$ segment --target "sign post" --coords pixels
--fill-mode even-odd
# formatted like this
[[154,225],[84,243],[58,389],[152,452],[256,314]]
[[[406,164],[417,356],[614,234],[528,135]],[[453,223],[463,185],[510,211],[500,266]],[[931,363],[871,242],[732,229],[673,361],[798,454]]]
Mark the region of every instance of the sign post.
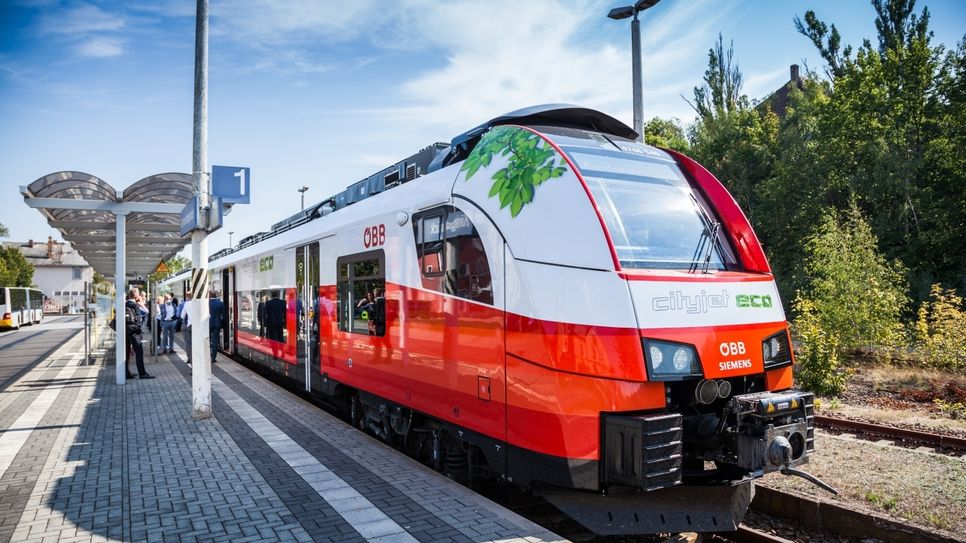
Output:
[[[208,0],[197,0],[196,19],[194,102],[193,173],[197,210],[206,209],[209,203],[209,185],[207,147],[208,65]],[[209,317],[208,301],[203,295],[206,284],[199,291],[193,292],[193,299],[189,311],[189,324],[192,330],[189,358],[193,361],[192,374],[192,416],[196,419],[209,419],[212,414],[211,387],[211,374],[208,331]],[[207,223],[200,219],[198,211],[194,211],[194,228],[188,228],[192,237],[192,275],[207,277],[208,251],[207,234],[203,228],[198,228],[198,223]],[[185,226],[183,213],[182,230]]]

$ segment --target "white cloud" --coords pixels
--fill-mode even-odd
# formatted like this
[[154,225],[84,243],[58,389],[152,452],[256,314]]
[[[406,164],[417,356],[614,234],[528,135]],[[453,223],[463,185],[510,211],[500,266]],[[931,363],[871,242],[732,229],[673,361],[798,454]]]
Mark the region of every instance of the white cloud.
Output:
[[39,19],[38,30],[41,34],[53,34],[77,36],[90,33],[121,30],[124,26],[124,18],[107,12],[96,6],[82,3],[76,6],[62,10],[54,10],[48,11]]
[[371,30],[373,24],[380,24],[385,20],[383,16],[391,7],[376,5],[375,0],[355,0],[348,2],[337,0],[296,0],[281,2],[270,0],[239,0],[229,3],[212,5],[211,17],[212,23],[211,32],[229,36],[255,44],[282,44],[299,40],[308,36],[333,42],[339,42],[354,38]]
[[[422,37],[428,46],[447,52],[445,65],[415,75],[400,88],[406,105],[379,113],[400,121],[457,129],[513,109],[539,103],[568,102],[597,108],[632,123],[629,21],[613,22],[605,19],[604,3],[568,2],[564,0],[432,3],[421,0],[420,17],[409,20],[412,33]],[[694,85],[695,75],[681,70],[703,56],[711,42],[714,26],[730,7],[719,7],[707,1],[668,4],[665,9],[642,14],[644,33],[645,117],[653,116],[690,118],[690,109],[679,96]],[[587,39],[587,29],[609,24],[615,27],[605,38]]]
[[81,56],[93,58],[106,58],[118,56],[123,54],[123,49],[119,41],[115,39],[99,37],[97,38],[86,39],[80,43],[77,48],[77,53]]

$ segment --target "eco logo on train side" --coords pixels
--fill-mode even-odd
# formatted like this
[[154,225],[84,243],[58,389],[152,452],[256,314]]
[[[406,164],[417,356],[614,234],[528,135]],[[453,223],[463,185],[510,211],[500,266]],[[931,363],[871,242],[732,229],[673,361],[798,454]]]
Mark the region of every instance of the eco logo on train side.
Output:
[[740,294],[736,296],[736,304],[738,308],[770,308],[774,306],[770,295],[752,295]]
[[273,256],[268,256],[266,257],[260,258],[259,263],[259,272],[269,271],[273,269]]
[[461,172],[466,172],[465,181],[469,181],[480,169],[488,170],[495,155],[504,156],[511,155],[506,166],[491,175],[493,183],[488,197],[499,196],[501,210],[509,205],[511,218],[515,218],[521,211],[525,205],[532,203],[536,188],[544,182],[562,176],[568,171],[564,161],[552,146],[547,143],[537,134],[521,128],[508,126],[499,126],[489,131],[474,148],[461,167]]

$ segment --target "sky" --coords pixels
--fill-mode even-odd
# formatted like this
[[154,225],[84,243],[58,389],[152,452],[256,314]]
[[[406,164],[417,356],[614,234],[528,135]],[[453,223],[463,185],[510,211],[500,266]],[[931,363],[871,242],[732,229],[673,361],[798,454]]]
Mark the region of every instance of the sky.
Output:
[[[208,237],[211,253],[227,246],[229,230],[235,242],[300,210],[299,188],[307,184],[306,203],[314,203],[436,141],[444,141],[501,113],[536,104],[562,102],[596,108],[632,124],[629,20],[612,21],[605,14],[622,0],[352,0],[210,0],[208,157],[210,164],[251,167],[252,204],[235,206],[222,229]],[[54,171],[73,170],[93,174],[120,190],[154,173],[192,171],[192,147],[195,5],[192,0],[114,1],[0,0],[0,222],[10,230],[9,240],[60,238],[38,211],[24,205],[18,188]],[[844,43],[856,45],[875,36],[873,7],[865,0],[664,0],[642,14],[645,117],[677,118],[686,126],[695,116],[687,101],[706,69],[708,51],[719,34],[732,43],[745,83],[742,91],[752,99],[761,99],[788,81],[789,65],[799,63],[821,73],[824,64],[810,42],[794,30],[793,20],[808,9],[839,28]],[[961,0],[919,0],[916,8],[929,7],[935,42],[954,48],[966,29],[966,3]]]

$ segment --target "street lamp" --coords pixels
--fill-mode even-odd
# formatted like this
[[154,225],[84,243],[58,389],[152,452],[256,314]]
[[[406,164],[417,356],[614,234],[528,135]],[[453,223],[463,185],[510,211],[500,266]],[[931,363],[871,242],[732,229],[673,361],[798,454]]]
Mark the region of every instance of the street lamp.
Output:
[[233,245],[232,244],[232,236],[234,232],[233,231],[229,231],[228,233],[229,237],[229,247],[230,249]]
[[298,189],[298,192],[302,193],[301,194],[301,209],[304,210],[304,195],[307,190],[309,190],[309,187],[304,185],[302,188]]
[[635,4],[612,9],[608,14],[609,19],[622,20],[632,16],[632,73],[634,129],[639,133],[639,141],[644,141],[644,124],[641,44],[640,35],[640,23],[638,19],[638,14],[643,11],[656,5],[660,0],[638,0]]

